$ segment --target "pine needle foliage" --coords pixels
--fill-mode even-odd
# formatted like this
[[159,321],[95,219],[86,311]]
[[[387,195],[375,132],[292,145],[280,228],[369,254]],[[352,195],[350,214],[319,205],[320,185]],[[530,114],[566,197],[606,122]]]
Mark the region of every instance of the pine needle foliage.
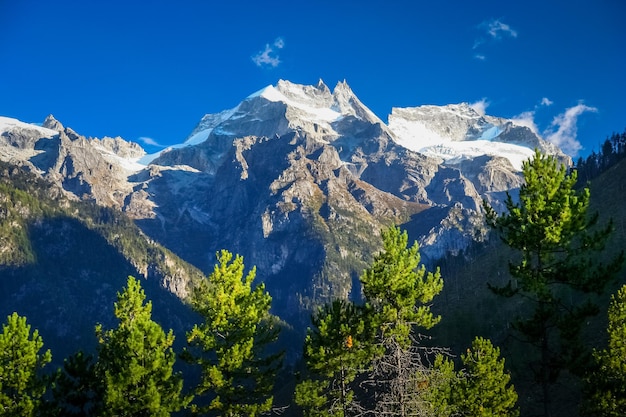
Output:
[[205,415],[228,416],[257,416],[271,410],[273,403],[272,392],[276,375],[282,361],[282,354],[270,352],[271,346],[277,339],[279,330],[275,318],[270,315],[271,297],[265,290],[264,283],[253,287],[256,269],[252,268],[244,278],[244,258],[224,250],[217,253],[217,262],[211,275],[194,289],[191,299],[192,308],[202,317],[203,322],[195,326],[186,336],[190,347],[183,355],[187,360],[200,366],[202,374],[201,381],[196,389],[195,411]]
[[105,331],[100,324],[96,326],[96,334],[99,342],[97,372],[104,386],[104,416],[130,416],[145,415],[166,417],[182,408],[187,401],[181,396],[182,386],[182,376],[173,372],[176,356],[172,348],[174,336],[171,330],[166,334],[159,324],[151,320],[152,302],[145,303],[145,294],[138,280],[129,276],[126,288],[118,294],[117,301],[114,305],[114,313],[119,322],[119,327]]
[[26,317],[21,317],[15,312],[8,316],[0,334],[0,415],[26,417],[33,416],[46,390],[46,380],[40,373],[41,369],[52,360],[50,350],[40,353],[43,346],[43,341],[37,330],[31,331],[31,326],[27,324]]
[[372,341],[371,326],[368,326],[367,317],[363,308],[345,300],[337,300],[320,308],[314,316],[305,341],[304,356],[310,376],[296,386],[295,401],[304,411],[306,417],[325,416],[345,417],[351,415],[357,415],[361,407],[356,400],[354,382],[358,375],[369,368],[374,353]]
[[590,415],[606,417],[616,417],[626,415],[626,284],[617,293],[612,296],[608,311],[608,346],[604,349],[594,351],[593,357],[596,367],[585,379],[585,400],[583,406],[583,411]]
[[602,251],[612,228],[611,222],[604,228],[596,227],[598,215],[588,215],[590,188],[576,189],[577,175],[575,170],[568,174],[566,167],[558,162],[554,156],[544,156],[537,149],[534,157],[523,164],[523,174],[525,182],[520,189],[518,202],[509,193],[505,202],[506,212],[499,214],[485,202],[484,206],[488,224],[496,230],[505,243],[520,255],[508,264],[512,279],[503,287],[489,286],[496,294],[506,297],[520,296],[530,301],[534,308],[528,317],[522,317],[514,323],[514,327],[526,342],[536,347],[540,357],[539,363],[530,366],[542,390],[543,416],[551,415],[551,387],[557,380],[563,368],[576,372],[585,360],[585,353],[579,338],[581,327],[587,317],[597,314],[598,308],[587,294],[602,292],[606,285],[613,279],[623,263],[623,253],[605,265],[597,263],[598,253]]

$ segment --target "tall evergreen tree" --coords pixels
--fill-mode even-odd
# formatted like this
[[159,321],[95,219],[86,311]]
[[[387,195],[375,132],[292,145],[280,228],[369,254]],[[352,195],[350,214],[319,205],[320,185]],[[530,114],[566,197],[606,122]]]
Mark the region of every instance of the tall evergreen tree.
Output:
[[608,346],[604,349],[594,352],[595,368],[586,378],[584,409],[587,414],[606,417],[626,416],[626,284],[612,297],[608,311]]
[[40,370],[51,361],[51,354],[49,350],[39,353],[43,345],[43,341],[37,330],[31,331],[31,327],[27,322],[26,317],[21,317],[15,312],[7,317],[7,321],[0,335],[0,416],[17,416],[24,417],[33,415],[40,402],[42,396],[46,390],[46,379],[40,375]]
[[368,368],[372,359],[373,351],[371,327],[367,325],[362,308],[344,300],[336,300],[320,309],[313,319],[313,327],[309,328],[304,347],[304,358],[311,377],[296,385],[295,402],[303,408],[305,417],[330,416],[344,417],[358,414],[362,407],[355,399],[353,383],[356,377]]
[[204,321],[192,329],[186,336],[191,348],[186,352],[187,359],[200,365],[202,372],[202,379],[196,390],[196,407],[202,414],[226,416],[256,416],[271,409],[273,402],[272,392],[277,371],[281,361],[281,355],[269,352],[272,343],[277,340],[278,332],[276,321],[269,313],[271,298],[263,284],[252,287],[255,276],[255,267],[244,277],[244,265],[242,256],[235,256],[223,249],[217,255],[218,263],[209,277],[194,289],[191,299],[193,309],[201,315]]
[[371,266],[365,270],[361,278],[367,307],[374,325],[379,355],[374,361],[372,378],[375,382],[377,412],[387,414],[405,416],[415,412],[422,406],[422,398],[416,387],[419,387],[419,380],[427,370],[419,351],[419,342],[416,332],[417,328],[429,329],[439,322],[440,318],[432,313],[429,303],[443,289],[443,282],[438,269],[434,272],[427,272],[425,266],[420,264],[419,248],[416,242],[410,247],[407,246],[408,234],[397,227],[391,227],[382,233],[383,251],[376,256]]
[[557,379],[561,370],[568,367],[574,371],[583,351],[578,337],[585,318],[597,313],[597,307],[588,300],[583,302],[579,301],[580,296],[592,292],[601,292],[619,269],[623,260],[623,254],[617,257],[606,266],[596,263],[598,252],[602,251],[612,228],[612,224],[595,231],[591,231],[597,220],[597,214],[589,218],[588,211],[590,193],[588,187],[576,191],[576,170],[567,175],[567,169],[551,156],[544,156],[537,150],[533,158],[523,164],[524,184],[520,189],[518,202],[509,194],[506,201],[506,212],[500,215],[485,202],[484,206],[489,224],[498,231],[505,243],[519,252],[519,258],[511,261],[509,270],[513,278],[505,287],[491,286],[493,292],[506,297],[520,295],[534,303],[534,309],[530,316],[516,321],[515,327],[526,341],[537,347],[540,359],[537,366],[531,366],[542,389],[543,416],[551,416],[551,386]]
[[429,304],[443,288],[443,282],[438,269],[434,272],[426,272],[425,266],[420,264],[419,246],[416,241],[412,246],[408,247],[408,234],[397,227],[392,227],[382,232],[383,246],[383,251],[376,255],[371,266],[365,270],[360,279],[367,304],[373,313],[373,322],[376,326],[382,343],[396,343],[405,349],[412,344],[411,336],[415,326],[430,329],[440,321],[440,317],[433,314]]
[[151,320],[152,302],[145,303],[145,294],[138,280],[129,276],[126,288],[117,297],[117,301],[114,306],[114,313],[119,321],[119,327],[104,331],[101,325],[96,326],[96,332],[99,342],[97,370],[104,386],[104,414],[112,416],[169,416],[171,412],[179,411],[185,402],[181,396],[182,384],[182,376],[173,372],[176,356],[172,349],[174,336],[171,330],[166,334],[159,324]]

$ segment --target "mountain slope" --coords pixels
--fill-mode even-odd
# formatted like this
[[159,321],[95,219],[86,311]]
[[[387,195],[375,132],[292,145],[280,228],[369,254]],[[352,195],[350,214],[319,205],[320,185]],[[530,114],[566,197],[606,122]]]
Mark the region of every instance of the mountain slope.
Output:
[[[310,87],[282,80],[251,95],[234,108],[203,117],[184,142],[150,156],[137,145],[119,138],[87,139],[50,117],[41,129],[4,118],[0,126],[0,158],[18,162],[58,185],[63,194],[74,200],[87,200],[128,213],[145,234],[204,271],[212,267],[216,250],[224,248],[243,255],[247,265],[257,265],[259,277],[273,294],[276,314],[307,323],[311,307],[334,297],[359,297],[358,277],[380,245],[379,231],[391,223],[402,224],[420,244],[424,262],[431,263],[450,252],[457,253],[485,235],[480,212],[483,198],[497,206],[506,191],[520,186],[518,160],[537,146],[562,156],[531,131],[503,119],[479,115],[466,105],[393,110],[388,126],[360,101],[345,81],[338,83],[332,91],[322,82]],[[436,147],[421,146],[438,137]]]
[[146,237],[124,215],[111,209],[90,203],[68,201],[57,187],[16,166],[0,163],[0,239],[2,250],[0,254],[0,317],[5,317],[15,311],[27,317],[30,323],[39,330],[48,346],[55,346],[54,355],[58,361],[79,349],[95,348],[95,323],[113,324],[113,305],[117,292],[125,285],[127,276],[132,275],[143,279],[147,294],[153,300],[155,315],[164,326],[180,330],[190,321],[191,313],[183,301],[194,282],[202,277],[201,273]]

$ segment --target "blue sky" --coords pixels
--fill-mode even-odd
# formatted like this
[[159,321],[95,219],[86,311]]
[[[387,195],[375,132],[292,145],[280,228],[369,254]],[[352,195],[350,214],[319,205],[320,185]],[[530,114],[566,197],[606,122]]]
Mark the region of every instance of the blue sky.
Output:
[[183,141],[203,115],[231,108],[252,93],[283,78],[300,84],[315,84],[321,78],[332,89],[337,82],[345,79],[360,99],[385,122],[392,107],[471,102],[491,115],[521,119],[573,155],[586,155],[614,131],[622,132],[626,127],[626,6],[624,0],[514,1],[310,1],[132,1],[68,1],[0,0],[0,115],[40,123],[50,112],[65,125],[87,136],[119,136],[142,143],[149,150]]

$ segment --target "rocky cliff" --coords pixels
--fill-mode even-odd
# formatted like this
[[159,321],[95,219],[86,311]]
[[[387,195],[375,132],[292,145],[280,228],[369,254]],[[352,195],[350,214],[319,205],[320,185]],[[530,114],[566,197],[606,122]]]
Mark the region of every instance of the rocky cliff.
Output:
[[520,187],[520,164],[536,147],[567,160],[566,156],[529,130],[504,119],[479,114],[466,104],[439,107],[433,106],[393,110],[387,125],[364,105],[345,82],[339,82],[332,91],[322,81],[311,87],[280,81],[247,97],[237,107],[203,117],[186,140],[155,155],[147,155],[139,146],[119,138],[94,139],[81,136],[50,117],[39,127],[4,118],[0,119],[0,158],[18,162],[59,185],[67,195],[125,211],[148,236],[164,245],[183,258],[207,272],[213,264],[215,251],[224,248],[243,255],[248,266],[254,265],[273,296],[275,311],[286,318],[308,318],[309,307],[334,297],[359,297],[358,277],[380,245],[378,237],[380,229],[392,223],[403,225],[420,244],[424,261],[431,263],[448,252],[461,250],[474,240],[484,238],[484,229],[480,212],[483,198],[497,204],[507,191]]

